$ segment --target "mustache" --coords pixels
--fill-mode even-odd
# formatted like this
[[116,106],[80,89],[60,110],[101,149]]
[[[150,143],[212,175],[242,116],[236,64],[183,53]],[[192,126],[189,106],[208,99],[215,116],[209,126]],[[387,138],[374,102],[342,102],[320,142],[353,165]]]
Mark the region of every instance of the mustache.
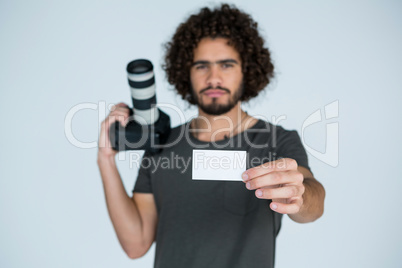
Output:
[[219,89],[224,91],[228,93],[230,93],[230,92],[227,88],[219,87],[221,86],[214,87],[210,86],[206,88],[205,88],[200,91],[200,94],[203,93],[208,90],[213,89]]

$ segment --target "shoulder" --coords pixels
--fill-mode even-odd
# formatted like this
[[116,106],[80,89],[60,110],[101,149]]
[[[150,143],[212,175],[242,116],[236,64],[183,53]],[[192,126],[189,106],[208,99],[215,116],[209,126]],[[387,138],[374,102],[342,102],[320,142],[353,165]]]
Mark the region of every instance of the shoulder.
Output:
[[188,123],[190,122],[185,122],[187,123],[184,123],[172,128],[170,132],[170,134],[168,138],[167,143],[169,143],[175,141],[183,136],[185,132],[188,127]]
[[255,124],[253,128],[262,129],[263,129],[268,132],[269,132],[277,138],[285,139],[290,138],[294,138],[299,136],[297,131],[293,129],[291,130],[285,128],[279,125],[272,124],[272,123],[261,119],[260,118],[256,124]]
[[169,153],[173,150],[179,150],[179,148],[184,147],[183,143],[185,139],[185,133],[187,130],[188,126],[188,122],[181,124],[170,129],[170,131],[169,135],[166,140],[161,146],[161,150],[157,152],[153,153],[146,152],[146,154],[144,154],[144,159],[145,157],[152,158],[156,158],[164,156]]

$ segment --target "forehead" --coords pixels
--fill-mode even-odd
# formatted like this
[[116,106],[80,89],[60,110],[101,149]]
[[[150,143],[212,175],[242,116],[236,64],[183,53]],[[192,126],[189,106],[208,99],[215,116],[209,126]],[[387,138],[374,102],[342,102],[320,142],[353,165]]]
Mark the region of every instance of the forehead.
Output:
[[201,60],[214,61],[219,60],[230,59],[234,59],[240,62],[240,56],[236,49],[232,46],[228,44],[229,40],[225,38],[220,37],[216,38],[205,37],[199,42],[197,46],[194,50],[194,61]]

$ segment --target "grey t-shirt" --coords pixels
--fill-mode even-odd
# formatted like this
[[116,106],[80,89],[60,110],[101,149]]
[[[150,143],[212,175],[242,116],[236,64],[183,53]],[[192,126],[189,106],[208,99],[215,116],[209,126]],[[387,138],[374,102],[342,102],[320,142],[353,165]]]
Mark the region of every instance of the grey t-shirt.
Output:
[[191,161],[193,149],[216,150],[247,150],[247,169],[264,163],[286,157],[295,159],[299,165],[308,168],[308,162],[305,150],[296,131],[289,131],[264,121],[259,120],[254,126],[235,136],[214,143],[199,141],[188,131],[189,123],[173,128],[166,147],[161,153],[151,156],[147,154],[144,156],[133,192],[148,193],[153,193],[157,207],[158,217],[156,240],[155,267],[196,268],[214,267],[221,268],[249,267],[258,268],[265,268],[274,267],[275,247],[275,240],[281,225],[282,214],[276,213],[269,208],[270,200],[259,199],[255,197],[255,191],[247,189],[242,181],[208,181],[192,180],[192,172]]

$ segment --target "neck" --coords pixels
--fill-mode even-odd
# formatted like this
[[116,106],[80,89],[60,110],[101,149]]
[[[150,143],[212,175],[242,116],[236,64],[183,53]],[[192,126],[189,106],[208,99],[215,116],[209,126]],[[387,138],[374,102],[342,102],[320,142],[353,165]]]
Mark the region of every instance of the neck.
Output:
[[199,116],[190,123],[192,123],[193,135],[198,139],[204,141],[216,141],[224,139],[232,136],[243,131],[246,128],[245,125],[252,125],[249,121],[256,118],[251,117],[244,111],[241,108],[240,102],[238,102],[236,106],[228,112],[224,114],[220,115],[212,115],[204,113],[199,107]]

